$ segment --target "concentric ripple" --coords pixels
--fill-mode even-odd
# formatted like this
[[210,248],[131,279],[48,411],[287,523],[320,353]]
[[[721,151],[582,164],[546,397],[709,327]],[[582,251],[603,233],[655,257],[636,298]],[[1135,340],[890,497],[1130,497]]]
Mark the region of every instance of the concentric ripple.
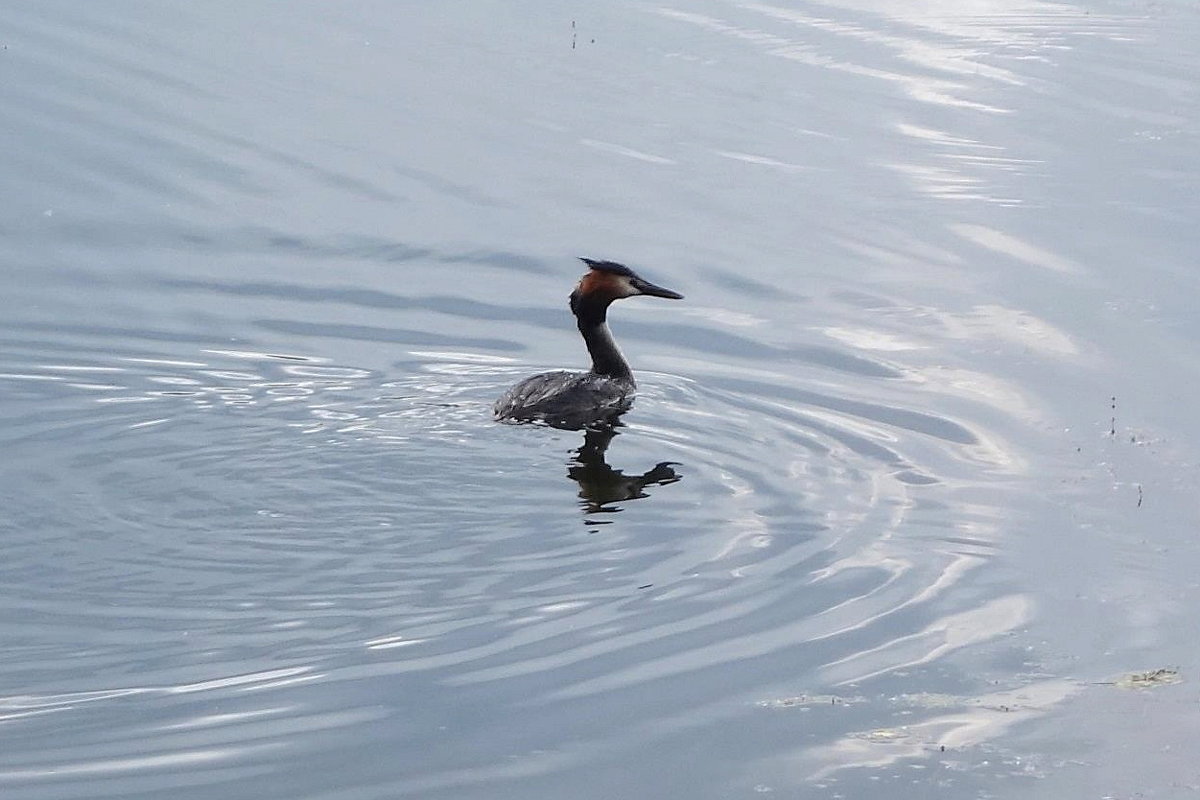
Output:
[[[319,685],[330,699],[363,683],[406,693],[431,682],[491,707],[486,720],[514,702],[598,745],[606,729],[561,716],[577,704],[636,705],[651,720],[680,700],[676,680],[742,683],[751,693],[800,673],[834,688],[921,664],[1021,625],[1030,611],[1018,596],[976,602],[955,588],[989,561],[997,509],[963,502],[951,478],[965,463],[980,467],[979,437],[960,423],[923,412],[794,387],[783,376],[644,373],[637,407],[611,440],[587,442],[583,433],[490,422],[489,401],[524,369],[492,357],[415,349],[388,374],[305,355],[201,347],[186,357],[111,353],[98,360],[31,346],[4,366],[11,451],[31,454],[24,470],[7,474],[18,525],[7,563],[10,648],[3,679],[48,689],[6,699],[6,709],[37,740],[67,723],[83,732],[100,707],[108,719],[136,707],[160,722],[131,726],[115,741],[102,728],[58,770],[46,758],[13,763],[0,778],[13,787],[106,779],[109,795],[174,786],[182,769],[202,784],[253,779],[262,760],[290,760],[327,726],[352,726],[389,741],[402,736],[406,752],[439,752],[433,740],[364,703],[313,708],[302,697]],[[73,502],[47,509],[20,502],[46,480],[72,486]],[[388,784],[405,792],[460,777]],[[942,509],[952,502],[964,510],[949,529]]]
[[[1070,777],[1080,758],[1111,778],[1150,746],[1071,708],[1093,694],[1088,678],[1176,665],[1186,688],[1194,590],[1194,416],[1181,401],[1195,381],[1196,22],[1187,10],[1126,10],[1044,3],[697,2],[599,5],[518,15],[498,4],[41,2],[0,7],[5,192],[0,220],[0,795],[4,800],[618,798],[1031,796],[1031,782],[1066,775],[1064,797],[1122,793]],[[490,403],[513,380],[584,359],[565,304],[579,254],[625,260],[688,297],[668,308],[637,298],[612,310],[612,327],[639,375],[639,399],[616,430],[582,432],[492,421]],[[1156,770],[1128,769],[1126,794],[1196,783],[1176,748],[1190,728],[1145,724]],[[1160,707],[1127,700],[1121,714],[1140,721]]]

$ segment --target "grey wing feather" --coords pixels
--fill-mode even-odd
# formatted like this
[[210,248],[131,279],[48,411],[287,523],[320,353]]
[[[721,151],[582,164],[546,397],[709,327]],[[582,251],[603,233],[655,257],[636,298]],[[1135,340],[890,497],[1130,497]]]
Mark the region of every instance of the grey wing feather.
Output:
[[541,419],[551,423],[582,426],[627,410],[630,404],[633,386],[618,380],[593,374],[558,371],[532,376],[516,384],[495,403],[494,412],[499,419],[530,420]]

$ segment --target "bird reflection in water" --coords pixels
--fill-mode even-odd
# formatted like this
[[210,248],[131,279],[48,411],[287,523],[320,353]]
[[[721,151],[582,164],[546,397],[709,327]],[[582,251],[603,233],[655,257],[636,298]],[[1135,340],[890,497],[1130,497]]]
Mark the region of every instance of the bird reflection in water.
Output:
[[619,432],[610,424],[585,429],[584,444],[573,452],[574,457],[568,469],[568,476],[579,485],[579,495],[585,514],[614,513],[623,509],[612,505],[623,501],[648,497],[646,487],[667,485],[678,481],[682,478],[673,468],[678,462],[660,462],[647,472],[637,475],[629,475],[610,466],[606,460],[606,452],[612,440]]

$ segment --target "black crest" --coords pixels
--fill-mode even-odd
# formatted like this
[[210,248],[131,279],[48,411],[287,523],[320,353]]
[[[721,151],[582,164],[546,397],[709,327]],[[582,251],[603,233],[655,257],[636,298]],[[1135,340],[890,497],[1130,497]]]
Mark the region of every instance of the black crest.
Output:
[[586,264],[590,269],[603,272],[629,277],[636,277],[632,270],[626,266],[616,262],[604,260],[595,260],[580,256],[580,260]]

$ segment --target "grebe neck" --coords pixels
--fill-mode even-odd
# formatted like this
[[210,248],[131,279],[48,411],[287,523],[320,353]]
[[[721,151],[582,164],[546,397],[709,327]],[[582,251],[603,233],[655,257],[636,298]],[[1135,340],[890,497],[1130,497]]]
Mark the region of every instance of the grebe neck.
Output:
[[614,341],[606,321],[607,303],[589,302],[585,300],[575,308],[578,327],[592,359],[592,373],[633,382],[632,371]]

